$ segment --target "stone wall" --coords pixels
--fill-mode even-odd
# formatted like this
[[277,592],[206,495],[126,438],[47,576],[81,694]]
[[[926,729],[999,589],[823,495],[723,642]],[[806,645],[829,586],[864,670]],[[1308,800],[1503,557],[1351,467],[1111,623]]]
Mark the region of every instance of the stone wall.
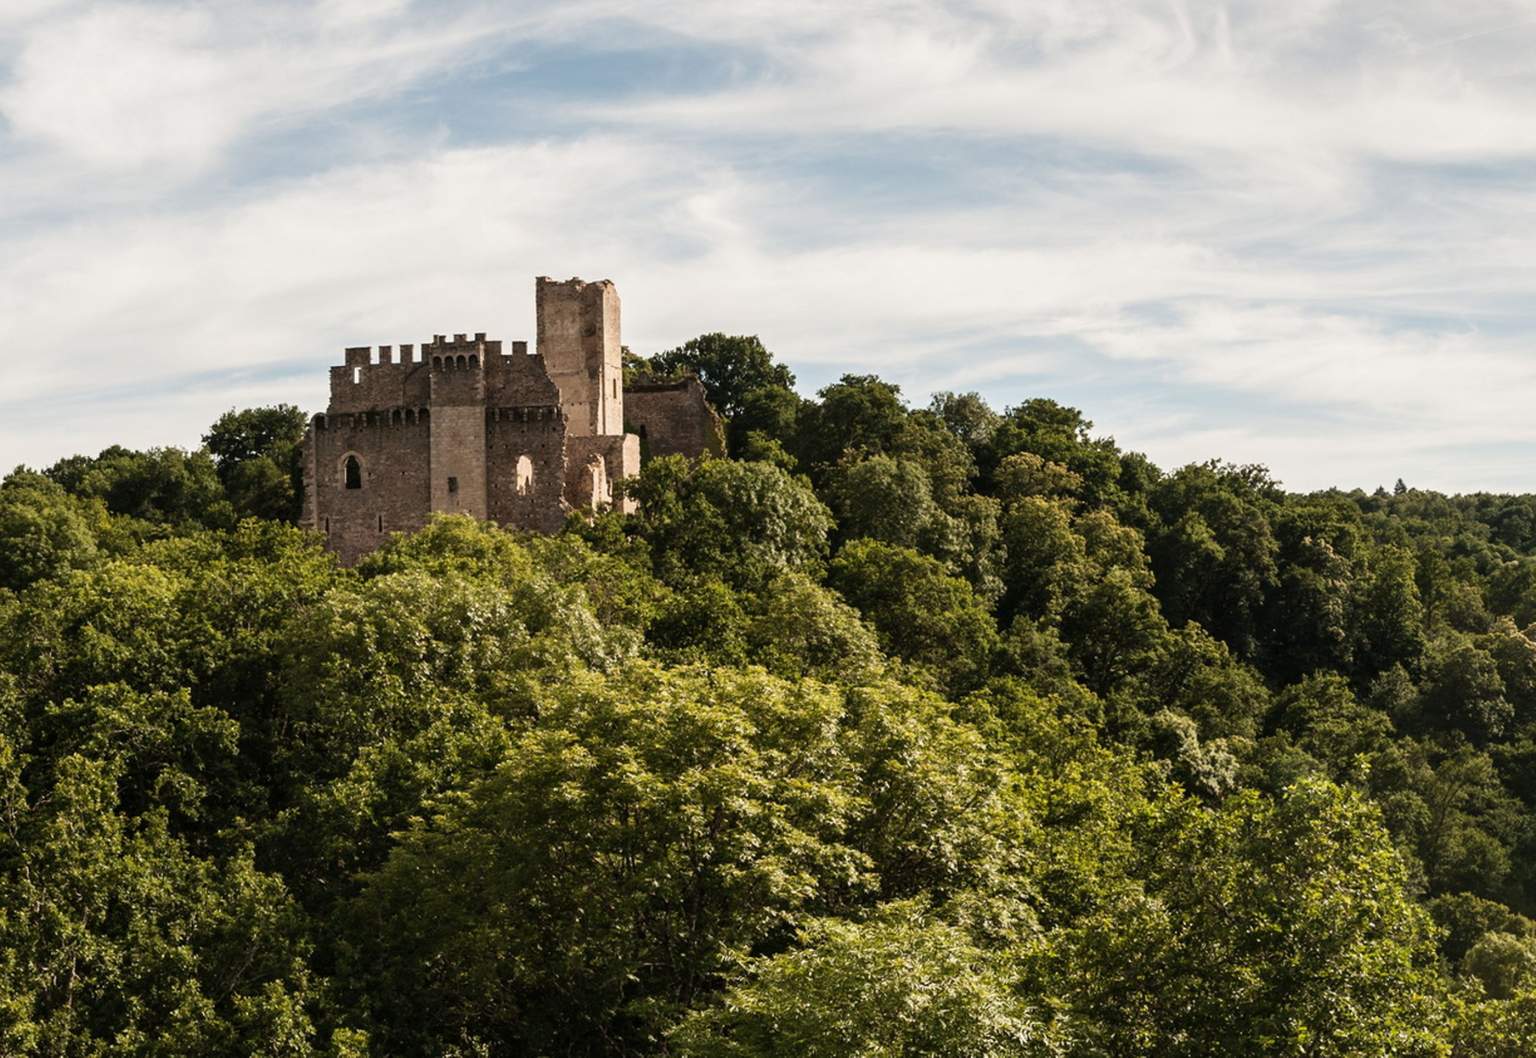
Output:
[[678,454],[694,459],[706,454],[720,456],[724,454],[724,434],[722,421],[708,402],[704,388],[697,378],[689,377],[674,382],[638,382],[626,387],[625,431],[638,435],[643,459]]
[[487,461],[489,468],[489,518],[510,528],[554,533],[561,527],[568,509],[564,501],[567,466],[566,424],[558,404],[538,407],[497,408],[487,415]]
[[457,334],[453,343],[435,342],[429,350],[432,418],[430,446],[430,510],[485,518],[487,514],[487,481],[485,411],[486,390],[483,334],[474,343]]
[[346,350],[344,365],[330,368],[330,413],[406,406],[425,407],[429,402],[430,386],[427,365],[412,358],[413,345],[400,346],[401,361],[395,361],[393,347],[381,346],[375,361],[371,347],[351,347]]
[[509,407],[562,406],[561,393],[547,370],[542,356],[526,353],[526,342],[514,342],[512,354],[491,358],[486,373],[485,384],[486,400],[491,406]]
[[[307,475],[307,524],[325,534],[328,546],[348,565],[378,546],[390,532],[409,532],[423,527],[430,509],[430,455],[431,415],[413,408],[316,416],[309,434]],[[359,488],[346,488],[345,468],[348,457],[359,460]]]
[[487,518],[488,497],[487,480],[486,420],[483,406],[457,406],[434,407],[431,420],[430,455],[430,510],[436,512],[466,514],[479,519]]
[[[565,500],[573,510],[592,511],[605,507],[613,501],[612,487],[614,482],[638,473],[640,460],[639,438],[632,434],[590,437],[568,437],[566,443],[567,452]],[[623,509],[632,513],[634,504],[626,503]]]

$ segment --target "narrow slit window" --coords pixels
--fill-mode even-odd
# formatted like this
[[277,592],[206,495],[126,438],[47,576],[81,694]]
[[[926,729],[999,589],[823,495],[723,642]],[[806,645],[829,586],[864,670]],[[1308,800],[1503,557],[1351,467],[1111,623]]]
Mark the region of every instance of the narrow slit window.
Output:
[[361,380],[361,368],[355,366],[352,371],[352,380],[353,384],[358,384]]
[[447,486],[449,494],[458,493],[458,481],[457,477],[451,476],[447,480]]
[[378,532],[383,533],[383,520],[381,512],[377,517],[377,528]]

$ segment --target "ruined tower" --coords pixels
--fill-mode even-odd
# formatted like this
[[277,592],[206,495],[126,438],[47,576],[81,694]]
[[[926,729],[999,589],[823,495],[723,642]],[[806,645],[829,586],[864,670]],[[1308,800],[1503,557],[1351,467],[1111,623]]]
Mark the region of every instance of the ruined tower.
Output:
[[620,302],[612,281],[584,282],[575,278],[562,282],[539,276],[536,281],[537,348],[559,391],[571,436],[613,435],[623,433],[622,350],[620,339]]

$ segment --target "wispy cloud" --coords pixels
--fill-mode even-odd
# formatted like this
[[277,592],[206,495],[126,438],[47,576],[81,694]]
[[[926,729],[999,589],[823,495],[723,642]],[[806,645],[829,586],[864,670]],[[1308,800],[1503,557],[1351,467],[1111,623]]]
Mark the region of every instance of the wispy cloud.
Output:
[[195,6],[121,3],[65,9],[58,19],[22,22],[28,30],[13,64],[11,81],[0,94],[0,108],[18,139],[43,143],[84,164],[109,169],[154,167],[177,177],[217,162],[242,135],[314,119],[325,111],[361,100],[392,96],[426,75],[470,60],[473,52],[517,24],[515,19],[471,11],[430,19],[411,16],[405,0],[326,0],[315,4],[281,2],[256,5],[226,2]]
[[921,400],[931,388],[977,384],[1002,404],[1042,390],[1078,402],[1105,428],[1166,463],[1219,455],[1268,462],[1293,486],[1373,484],[1398,477],[1449,488],[1523,487],[1536,436],[1524,406],[1536,387],[1536,190],[1536,18],[1523,2],[1115,0],[657,3],[313,2],[174,4],[17,0],[0,14],[0,342],[11,351],[0,374],[0,462],[40,461],[109,443],[188,443],[225,406],[249,400],[323,401],[324,368],[343,344],[418,340],[435,329],[529,334],[534,273],[609,275],[621,284],[630,344],[652,350],[710,328],[760,332],[812,385],[845,370],[881,370]]

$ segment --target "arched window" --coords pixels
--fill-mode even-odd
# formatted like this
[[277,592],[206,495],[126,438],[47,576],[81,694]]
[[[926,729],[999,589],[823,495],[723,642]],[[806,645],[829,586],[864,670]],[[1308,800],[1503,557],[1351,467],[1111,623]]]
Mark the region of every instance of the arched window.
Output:
[[457,357],[457,362],[456,366],[461,369],[466,368],[467,366],[467,361],[465,356],[461,355]]
[[478,365],[478,355],[473,354],[468,357],[468,366],[475,369]]
[[516,492],[520,495],[527,495],[532,491],[534,476],[532,462],[526,454],[519,456],[516,464],[515,481]]
[[347,455],[344,466],[344,483],[346,489],[362,489],[362,464],[356,455]]

